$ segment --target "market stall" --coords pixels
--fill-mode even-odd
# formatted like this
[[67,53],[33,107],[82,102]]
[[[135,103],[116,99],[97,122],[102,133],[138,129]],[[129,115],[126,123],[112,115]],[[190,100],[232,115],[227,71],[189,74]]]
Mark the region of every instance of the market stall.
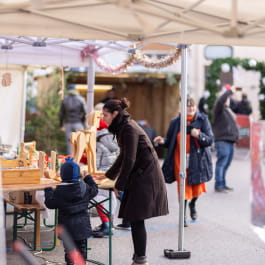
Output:
[[[182,50],[182,79],[181,94],[183,101],[181,112],[185,118],[187,86],[187,44],[201,44],[260,46],[264,46],[264,16],[263,11],[265,6],[264,2],[256,0],[249,2],[241,0],[221,1],[213,0],[209,1],[178,0],[156,1],[141,0],[137,1],[118,1],[96,0],[91,2],[85,1],[44,1],[13,1],[1,5],[1,26],[0,32],[6,40],[6,45],[2,45],[2,49],[8,50],[14,39],[6,35],[27,36],[33,36],[38,37],[33,46],[38,48],[45,47],[47,37],[81,40],[118,40],[124,40],[136,42],[161,42],[186,44],[179,46]],[[94,59],[91,54],[84,59],[90,67],[88,74],[89,84],[88,94],[89,106],[93,107]],[[185,165],[184,152],[186,144],[182,138],[182,148],[181,164],[183,179],[185,179]],[[183,252],[183,230],[180,229],[179,252]],[[184,118],[181,127],[184,134],[186,126]],[[183,204],[181,199],[180,209],[183,213]],[[183,220],[180,213],[180,224]]]

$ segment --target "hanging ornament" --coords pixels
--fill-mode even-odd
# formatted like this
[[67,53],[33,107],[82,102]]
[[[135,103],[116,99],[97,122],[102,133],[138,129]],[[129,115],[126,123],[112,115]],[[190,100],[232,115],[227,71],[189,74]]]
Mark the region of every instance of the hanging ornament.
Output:
[[263,94],[259,94],[258,98],[260,99],[258,100],[264,100],[265,99],[265,95]]
[[64,91],[60,90],[58,91],[58,95],[62,100],[64,97]]
[[60,79],[61,77],[60,84],[60,89],[58,93],[58,95],[62,100],[64,97],[64,69],[62,66],[60,69]]
[[252,67],[256,67],[257,62],[255,61],[257,60],[251,59],[248,61],[249,66]]
[[226,73],[230,71],[230,65],[228,63],[224,63],[221,65],[221,69],[223,73]]
[[82,60],[89,56],[93,58],[98,67],[105,71],[113,74],[117,74],[122,72],[126,72],[128,68],[134,64],[138,63],[142,65],[147,68],[154,68],[159,69],[167,67],[175,63],[179,58],[181,54],[181,49],[177,48],[168,55],[164,56],[164,57],[159,59],[155,58],[155,59],[148,56],[142,53],[138,50],[132,49],[129,52],[128,56],[121,64],[117,65],[111,65],[106,63],[99,55],[97,51],[94,46],[90,45],[84,48],[81,52],[81,56]]
[[209,90],[205,90],[203,94],[204,98],[207,100],[210,96],[211,95]]
[[221,84],[221,83],[220,79],[217,79],[216,81],[216,85],[220,86]]
[[209,106],[207,105],[209,104],[205,104],[203,105],[205,110],[208,111]]
[[2,76],[2,85],[3,87],[7,87],[11,85],[12,81],[11,77],[11,73],[6,72],[6,74],[5,72]]

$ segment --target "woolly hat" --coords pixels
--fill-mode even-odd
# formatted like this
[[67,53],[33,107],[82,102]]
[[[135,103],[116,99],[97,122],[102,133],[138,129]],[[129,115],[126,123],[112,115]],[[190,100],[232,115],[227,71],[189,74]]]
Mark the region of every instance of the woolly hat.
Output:
[[67,157],[69,158],[66,158],[64,163],[62,165],[60,169],[60,175],[62,179],[63,182],[77,182],[81,178],[80,169],[79,165],[75,162],[74,163],[73,158]]

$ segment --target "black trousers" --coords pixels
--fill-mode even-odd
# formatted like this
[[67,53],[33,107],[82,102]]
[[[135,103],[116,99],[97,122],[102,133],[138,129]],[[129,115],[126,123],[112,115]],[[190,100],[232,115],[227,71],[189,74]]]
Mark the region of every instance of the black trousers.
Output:
[[131,231],[134,248],[134,254],[135,254],[139,257],[144,256],[146,255],[146,251],[147,235],[144,220],[139,221],[131,222]]
[[[74,240],[74,243],[77,249],[80,253],[84,259],[85,261],[87,258],[87,239],[82,239],[84,240]],[[73,265],[75,264],[71,261],[68,250],[64,245],[65,256],[65,260],[67,265]]]

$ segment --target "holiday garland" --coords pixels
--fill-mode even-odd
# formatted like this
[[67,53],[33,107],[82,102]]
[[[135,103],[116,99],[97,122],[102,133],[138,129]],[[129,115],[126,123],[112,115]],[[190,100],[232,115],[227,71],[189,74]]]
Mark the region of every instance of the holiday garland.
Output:
[[262,119],[265,119],[265,62],[257,62],[252,59],[228,58],[219,58],[214,60],[209,66],[208,71],[206,75],[206,88],[210,93],[210,97],[205,101],[208,106],[208,112],[210,116],[215,102],[217,93],[220,91],[220,74],[223,68],[229,67],[227,68],[232,70],[232,67],[236,67],[240,65],[240,66],[246,70],[258,71],[261,75],[260,80],[260,90],[259,94],[260,106],[260,111]]
[[99,56],[94,46],[88,45],[88,46],[84,48],[81,52],[81,57],[83,60],[87,57],[89,57],[89,56],[93,58],[98,67],[105,71],[110,73],[117,74],[125,71],[131,66],[134,64],[138,63],[142,65],[147,68],[154,68],[159,69],[164,68],[173,64],[179,59],[181,53],[181,49],[179,48],[175,49],[174,52],[160,59],[153,59],[137,50],[132,49],[129,54],[127,58],[120,64],[116,66],[108,64],[101,58]]

